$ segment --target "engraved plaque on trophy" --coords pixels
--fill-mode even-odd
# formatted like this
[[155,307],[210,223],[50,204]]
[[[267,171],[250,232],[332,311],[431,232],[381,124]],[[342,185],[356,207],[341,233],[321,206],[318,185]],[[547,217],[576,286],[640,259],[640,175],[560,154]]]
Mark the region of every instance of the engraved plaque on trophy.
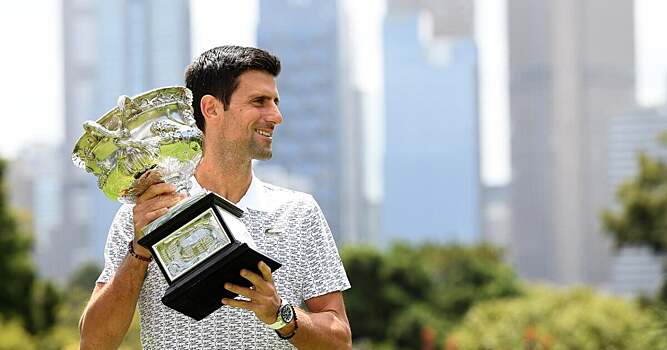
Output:
[[[166,87],[149,91],[132,98],[120,96],[117,107],[104,114],[97,122],[88,121],[83,124],[85,132],[76,143],[72,156],[75,164],[98,177],[98,186],[109,198],[125,203],[134,203],[138,194],[146,188],[143,182],[149,176],[158,174],[163,181],[173,184],[179,192],[190,194],[192,175],[201,157],[202,134],[195,124],[191,105],[193,96],[186,87]],[[243,214],[242,210],[224,198],[212,192],[202,191],[183,200],[158,219],[144,227],[138,243],[148,249],[169,285],[161,301],[166,305],[197,320],[202,319],[220,307],[222,298],[233,298],[238,295],[223,288],[225,282],[250,287],[250,282],[238,275],[242,268],[260,273],[256,265],[263,260],[273,271],[281,266],[277,261],[257,251],[245,226],[239,219]]]

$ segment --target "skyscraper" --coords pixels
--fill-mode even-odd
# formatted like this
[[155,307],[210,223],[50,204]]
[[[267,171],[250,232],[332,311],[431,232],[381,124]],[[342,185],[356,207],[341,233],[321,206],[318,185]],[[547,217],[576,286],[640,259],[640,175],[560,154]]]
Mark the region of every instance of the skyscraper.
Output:
[[433,1],[388,0],[384,29],[385,129],[384,198],[382,206],[382,240],[402,239],[416,241],[454,241],[468,243],[479,238],[480,222],[480,179],[479,172],[477,86],[477,50],[473,29],[473,9],[470,2],[461,0]]
[[109,2],[86,0],[63,0],[63,14],[65,66],[65,143],[62,150],[64,169],[61,224],[58,240],[53,240],[51,263],[59,267],[58,273],[51,277],[62,279],[69,275],[79,262],[90,260],[100,261],[108,227],[119,204],[107,199],[97,187],[95,178],[72,165],[70,158],[74,143],[83,132],[82,123],[86,120],[94,120],[113,107],[119,95],[133,95],[143,91],[167,85],[183,85],[183,71],[190,60],[190,46],[189,3],[181,0],[128,0]]
[[559,283],[603,283],[609,276],[609,243],[600,232],[599,211],[610,201],[607,183],[607,141],[608,119],[634,107],[634,35],[633,0],[610,1],[602,0],[508,0],[512,183],[511,187],[512,239],[510,253],[521,276],[533,279],[544,279]]
[[260,175],[269,168],[280,168],[282,173],[299,178],[304,186],[296,190],[310,190],[322,208],[338,242],[348,240],[357,225],[349,222],[350,216],[342,215],[349,206],[358,202],[358,191],[353,190],[361,180],[360,169],[354,159],[355,153],[361,152],[359,137],[361,123],[357,113],[355,97],[350,85],[346,41],[343,12],[339,1],[277,0],[262,0],[260,4],[260,12],[258,30],[258,46],[275,54],[281,59],[282,71],[278,80],[278,86],[281,97],[281,109],[285,122],[277,128],[274,144],[273,159],[265,165],[257,161],[257,169]]
[[61,172],[62,166],[57,149],[45,144],[29,144],[19,152],[20,156],[12,160],[9,164],[7,183],[12,207],[18,211],[20,219],[27,219],[28,229],[34,238],[33,249],[33,256],[38,272],[43,276],[52,276],[58,273],[58,266],[51,264],[48,258],[51,253],[52,242],[59,239],[58,233],[61,212],[59,207],[62,196],[62,176]]
[[510,221],[511,215],[509,201],[509,186],[503,185],[501,186],[484,186],[482,190],[481,213],[482,228],[481,230],[482,240],[490,244],[500,247],[504,250],[508,249],[511,243],[511,225]]

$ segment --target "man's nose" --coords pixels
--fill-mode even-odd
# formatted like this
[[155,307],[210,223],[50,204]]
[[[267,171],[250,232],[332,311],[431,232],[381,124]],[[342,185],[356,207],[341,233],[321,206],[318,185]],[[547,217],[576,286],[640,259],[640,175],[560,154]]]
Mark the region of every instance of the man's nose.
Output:
[[282,123],[283,119],[282,115],[277,105],[275,105],[273,109],[269,112],[266,119],[270,122],[271,122],[275,125],[278,125]]

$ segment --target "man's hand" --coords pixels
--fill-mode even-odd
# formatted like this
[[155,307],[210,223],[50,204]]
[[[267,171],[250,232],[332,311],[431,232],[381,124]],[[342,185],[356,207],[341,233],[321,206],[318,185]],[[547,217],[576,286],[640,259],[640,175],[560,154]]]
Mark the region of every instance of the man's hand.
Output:
[[239,274],[253,284],[251,288],[243,287],[229,283],[224,284],[226,289],[249,299],[250,301],[223,298],[222,303],[229,306],[246,309],[254,312],[257,318],[266,324],[272,324],[277,321],[277,316],[281,303],[280,297],[277,294],[269,266],[263,262],[259,262],[258,267],[261,273],[261,276],[251,271],[243,269]]
[[133,209],[133,220],[135,237],[134,244],[134,248],[137,253],[144,256],[149,256],[150,252],[136,243],[141,236],[141,229],[167,212],[172,207],[185,197],[185,195],[175,192],[176,188],[172,185],[164,182],[157,176],[154,177],[149,175],[146,176],[147,180],[142,183],[145,189],[137,196],[136,204]]

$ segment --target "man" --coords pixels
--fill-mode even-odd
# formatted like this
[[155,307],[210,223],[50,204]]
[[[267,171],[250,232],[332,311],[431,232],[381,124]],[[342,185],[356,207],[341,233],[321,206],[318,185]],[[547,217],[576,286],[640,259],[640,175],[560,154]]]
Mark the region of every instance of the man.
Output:
[[[264,263],[259,264],[260,275],[244,270],[240,274],[252,283],[252,289],[228,284],[224,287],[247,298],[220,300],[225,306],[198,322],[164,306],[159,300],[168,286],[156,265],[150,261],[150,253],[136,243],[141,228],[156,219],[183,198],[170,184],[156,181],[138,197],[135,206],[126,205],[120,208],[111,226],[105,250],[105,266],[80,321],[81,349],[114,349],[120,344],[130,324],[137,301],[140,309],[142,346],[146,349],[315,349],[351,349],[351,335],[341,292],[350,287],[325,218],[312,196],[263,183],[252,174],[251,159],[270,159],[272,154],[272,137],[282,118],[278,106],[279,98],[275,80],[280,71],[280,60],[264,51],[254,48],[223,46],[206,51],[190,65],[186,72],[186,84],[193,92],[193,107],[197,125],[204,133],[203,157],[192,180],[196,191],[204,188],[215,192],[235,203],[244,210],[243,221],[259,250],[281,261],[284,265],[273,273]],[[296,317],[283,319],[278,313],[287,314],[294,309]]]

